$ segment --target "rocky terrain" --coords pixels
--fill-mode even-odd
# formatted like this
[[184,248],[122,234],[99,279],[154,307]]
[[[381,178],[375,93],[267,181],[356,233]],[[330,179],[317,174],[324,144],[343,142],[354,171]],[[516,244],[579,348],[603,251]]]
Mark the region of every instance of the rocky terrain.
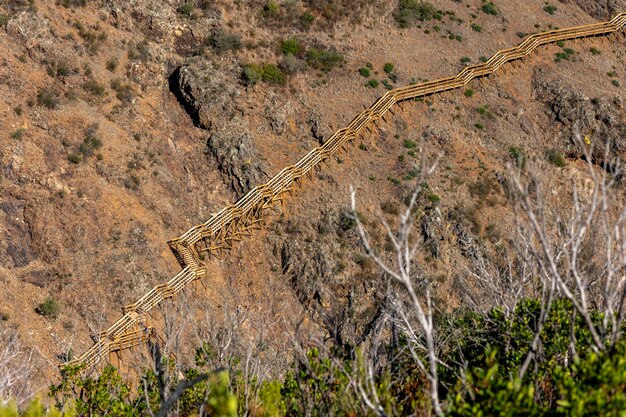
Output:
[[[119,318],[121,308],[179,271],[166,243],[263,182],[330,136],[389,88],[453,74],[534,32],[608,19],[620,9],[619,1],[518,1],[434,0],[434,9],[409,10],[396,1],[263,1],[197,0],[187,3],[171,0],[9,0],[0,4],[0,219],[0,329],[14,329],[33,355],[42,383],[56,372],[57,364],[91,346],[93,336]],[[464,296],[480,301],[480,294],[464,284],[467,271],[496,267],[503,262],[511,214],[502,180],[509,164],[540,166],[555,203],[569,197],[572,180],[584,188],[587,179],[578,140],[587,134],[594,143],[593,163],[608,171],[626,151],[625,41],[623,36],[550,45],[529,59],[461,91],[407,105],[308,181],[253,234],[222,259],[207,261],[207,278],[150,318],[160,326],[180,329],[183,359],[196,347],[198,334],[211,334],[219,345],[233,322],[239,323],[234,349],[244,350],[248,339],[268,344],[264,356],[278,374],[289,359],[293,336],[353,345],[367,337],[387,300],[387,283],[362,252],[352,218],[348,214],[350,185],[357,189],[360,216],[383,251],[386,244],[380,216],[392,222],[414,188],[421,159],[440,157],[440,169],[429,181],[419,207],[419,232],[425,244],[416,261],[421,272],[436,277],[438,306],[443,310],[454,308]],[[162,312],[175,323],[163,324]]]

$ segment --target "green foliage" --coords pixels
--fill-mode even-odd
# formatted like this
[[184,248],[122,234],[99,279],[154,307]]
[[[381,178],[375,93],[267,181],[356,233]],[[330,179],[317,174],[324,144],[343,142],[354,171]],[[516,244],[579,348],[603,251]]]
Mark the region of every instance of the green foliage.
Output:
[[12,139],[18,140],[22,140],[23,137],[26,130],[25,128],[18,128],[18,129],[14,131],[11,135]]
[[105,87],[103,85],[92,79],[91,79],[84,82],[82,88],[88,93],[94,96],[100,96],[104,95],[105,91]]
[[433,4],[424,1],[410,0],[400,0],[398,8],[394,14],[394,17],[399,27],[404,28],[411,27],[417,21],[427,21],[437,17],[441,18],[441,15]]
[[554,6],[549,4],[545,6],[544,5],[543,9],[545,12],[551,15],[555,14],[555,13],[557,10],[558,9]]
[[298,39],[294,38],[284,40],[281,44],[281,50],[283,54],[288,55],[298,56],[302,54],[304,48],[301,44]]
[[498,14],[498,11],[494,3],[490,1],[486,1],[488,2],[484,2],[481,8],[481,10],[485,13],[490,15],[494,15],[494,16]]
[[618,80],[614,79],[612,81],[611,79],[611,84],[616,87],[620,87],[620,82]]
[[514,160],[515,165],[519,168],[523,169],[526,165],[526,156],[522,149],[513,146],[509,148],[509,153],[510,157]]
[[464,96],[470,98],[475,94],[475,90],[471,89],[466,89],[464,92]]
[[256,84],[262,80],[262,68],[255,64],[245,64],[242,71],[241,77],[245,85],[252,86]]
[[363,67],[358,70],[360,75],[366,78],[368,78],[371,74],[371,73],[370,69],[366,67]]
[[473,23],[472,22],[471,27],[474,31],[479,32],[479,33],[483,31],[483,27],[475,23]]
[[221,30],[219,30],[212,35],[208,40],[208,44],[212,47],[218,52],[222,52],[241,49],[242,45],[241,40],[238,35],[234,34]]
[[590,51],[593,55],[600,55],[601,53],[601,52],[598,48],[594,47],[592,47],[591,46]]
[[41,106],[45,107],[49,109],[55,109],[59,107],[60,101],[58,94],[54,89],[50,88],[43,88],[38,91],[37,96],[37,103]]
[[304,12],[299,18],[299,24],[302,29],[306,30],[310,29],[310,28],[313,23],[315,19],[315,17],[312,13],[308,12]]
[[62,412],[53,407],[47,408],[36,399],[35,399],[26,406],[25,408],[19,409],[15,403],[10,403],[4,406],[0,405],[0,417],[73,417],[77,415],[70,407]]
[[343,55],[334,49],[325,49],[311,48],[307,51],[306,58],[308,65],[315,69],[326,72],[330,72],[333,68],[342,64],[344,60]]
[[37,313],[43,316],[48,318],[52,318],[56,319],[58,316],[60,311],[60,307],[56,299],[52,297],[49,297],[35,309]]
[[348,211],[344,211],[340,213],[338,223],[339,229],[344,232],[348,231],[356,227],[357,223],[356,219],[352,213]]
[[375,79],[371,79],[364,85],[367,87],[373,88],[377,88],[379,84],[379,81]]
[[469,64],[467,63],[471,62],[471,58],[466,56],[465,56],[461,58],[460,61],[463,64]]
[[484,125],[482,123],[478,122],[474,124],[474,127],[477,129],[482,130],[484,129]]
[[394,67],[395,68],[393,63],[385,63],[383,68],[385,73],[390,74],[394,71]]
[[412,149],[416,147],[416,143],[415,142],[411,140],[405,139],[403,142],[403,146],[408,149]]
[[265,64],[262,68],[262,78],[264,82],[275,84],[283,84],[285,81],[285,75],[276,65],[272,64]]
[[176,9],[176,11],[179,15],[187,17],[191,17],[192,16],[194,11],[194,7],[193,3],[188,3],[187,2],[180,4]]
[[553,149],[546,151],[546,159],[552,164],[557,167],[563,167],[567,164],[566,163],[564,156],[560,151]]

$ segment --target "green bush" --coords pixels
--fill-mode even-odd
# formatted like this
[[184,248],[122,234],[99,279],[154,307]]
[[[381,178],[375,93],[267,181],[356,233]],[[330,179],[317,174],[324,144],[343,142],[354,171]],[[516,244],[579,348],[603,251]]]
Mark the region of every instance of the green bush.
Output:
[[25,132],[26,132],[26,129],[24,128],[18,128],[18,129],[14,131],[11,135],[12,139],[18,140],[22,140]]
[[483,30],[482,26],[479,25],[475,23],[472,23],[471,26],[472,29],[477,32],[482,32]]
[[97,81],[91,79],[86,81],[85,81],[82,86],[85,91],[92,95],[96,96],[100,96],[104,95],[105,91],[105,87],[97,82]]
[[591,46],[590,51],[593,55],[597,55],[601,54],[601,52],[598,48],[594,47],[592,47]]
[[434,5],[428,2],[413,0],[400,0],[398,8],[394,13],[394,17],[398,25],[402,28],[407,28],[412,26],[417,21],[427,21],[437,17],[440,19],[442,15],[438,11]]
[[58,94],[54,89],[50,88],[43,88],[38,91],[37,96],[37,103],[41,106],[43,106],[49,109],[55,109],[59,107],[60,101]]
[[557,8],[555,6],[551,5],[547,5],[543,7],[543,10],[549,14],[554,15],[557,10]]
[[370,79],[365,85],[366,87],[373,88],[377,88],[379,84],[379,81],[375,79]]
[[494,3],[490,1],[489,1],[487,2],[486,2],[482,5],[481,10],[485,13],[491,15],[497,15],[498,13],[497,9]]
[[311,48],[307,51],[306,58],[308,65],[315,69],[317,69],[326,72],[330,72],[334,67],[339,66],[343,63],[344,59],[342,54],[337,51],[333,49],[325,49]]
[[360,75],[366,78],[370,77],[371,73],[370,69],[366,67],[363,67],[358,70]]
[[547,150],[546,157],[549,162],[557,167],[563,167],[567,164],[566,163],[564,156],[560,151],[553,149],[552,149],[548,151]]
[[315,19],[315,17],[312,13],[308,12],[306,12],[299,16],[299,24],[301,28],[305,30],[309,30],[313,23]]
[[416,147],[416,143],[414,141],[407,139],[406,138],[403,142],[403,146],[408,149],[412,149]]
[[255,64],[245,64],[242,71],[241,77],[245,85],[252,86],[256,84],[262,80],[263,75],[263,71],[261,67]]
[[385,63],[383,68],[385,73],[390,74],[394,71],[394,67],[395,68],[393,63]]
[[475,90],[471,89],[466,89],[464,92],[464,96],[470,98],[475,94]]
[[469,63],[470,61],[471,63],[471,58],[466,56],[465,56],[460,59],[460,61],[463,65],[464,63],[464,65]]
[[513,159],[516,166],[523,169],[525,167],[526,163],[526,157],[522,149],[513,146],[509,148],[509,154],[512,159]]
[[304,49],[300,42],[294,38],[289,39],[285,40],[281,43],[281,50],[283,54],[297,56],[301,55]]
[[620,87],[620,82],[618,80],[614,79],[612,81],[611,79],[611,84],[616,87]]
[[193,3],[182,3],[177,7],[176,11],[179,15],[187,17],[191,17],[192,16],[194,11],[194,7]]
[[57,318],[59,314],[60,307],[55,298],[49,297],[41,304],[34,310],[41,315],[48,318]]
[[212,35],[208,41],[209,45],[219,52],[223,52],[233,50],[237,50],[241,49],[242,45],[241,40],[238,35],[219,30]]
[[262,78],[264,82],[275,84],[283,84],[285,81],[285,75],[276,65],[272,64],[265,64],[262,68]]

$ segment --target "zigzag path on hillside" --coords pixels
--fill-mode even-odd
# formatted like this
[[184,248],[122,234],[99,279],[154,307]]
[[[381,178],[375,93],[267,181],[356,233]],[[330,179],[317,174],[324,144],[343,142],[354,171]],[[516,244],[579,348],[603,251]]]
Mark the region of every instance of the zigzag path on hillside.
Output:
[[112,352],[146,343],[159,342],[154,329],[146,327],[145,315],[164,299],[173,297],[189,283],[205,276],[204,252],[210,257],[219,255],[222,251],[231,249],[233,244],[259,225],[264,211],[271,207],[293,189],[294,183],[300,185],[303,177],[312,175],[314,169],[360,135],[376,121],[380,119],[397,103],[447,91],[461,88],[474,79],[495,73],[505,63],[524,58],[541,45],[562,41],[595,36],[606,36],[620,31],[626,24],[626,13],[620,13],[610,21],[539,33],[529,36],[517,46],[497,52],[485,63],[469,66],[454,76],[398,88],[388,91],[369,108],[360,114],[345,128],[338,130],[321,146],[313,149],[296,163],[283,169],[266,183],[255,187],[237,202],[224,208],[213,215],[207,222],[193,227],[181,236],[168,242],[170,248],[183,269],[168,282],[155,287],[133,304],[124,307],[124,315],[108,329],[100,333],[97,342],[77,359],[65,363],[60,367],[81,365],[90,370]]

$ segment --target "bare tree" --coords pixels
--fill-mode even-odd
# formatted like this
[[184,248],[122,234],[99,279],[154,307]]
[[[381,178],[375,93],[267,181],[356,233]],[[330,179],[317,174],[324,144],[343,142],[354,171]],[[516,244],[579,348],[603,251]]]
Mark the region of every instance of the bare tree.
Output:
[[5,405],[10,401],[16,401],[18,405],[30,399],[32,395],[31,388],[29,383],[33,367],[31,361],[32,355],[23,349],[18,338],[17,334],[8,330],[0,331],[0,405]]
[[[394,230],[386,221],[382,220],[389,240],[393,246],[393,253],[392,260],[385,259],[373,248],[367,231],[357,215],[356,192],[351,186],[351,200],[352,210],[365,252],[384,273],[402,286],[408,297],[408,305],[398,298],[394,304],[394,311],[398,314],[400,327],[406,335],[409,342],[408,348],[416,364],[426,375],[430,383],[430,397],[433,408],[437,415],[443,414],[439,399],[438,388],[437,359],[435,337],[433,322],[433,308],[431,296],[431,283],[427,277],[417,273],[413,267],[414,258],[420,247],[420,242],[414,243],[411,238],[411,231],[414,221],[414,215],[413,210],[417,200],[423,190],[422,184],[435,170],[437,166],[437,161],[428,167],[423,168],[417,181],[418,186],[413,193],[408,205],[400,216],[398,228]],[[368,399],[371,404],[370,408],[382,417],[380,404],[375,404],[376,397],[373,402]],[[425,352],[426,360],[422,359],[418,352]],[[361,394],[367,394],[363,388]],[[374,395],[375,389],[370,391]]]

